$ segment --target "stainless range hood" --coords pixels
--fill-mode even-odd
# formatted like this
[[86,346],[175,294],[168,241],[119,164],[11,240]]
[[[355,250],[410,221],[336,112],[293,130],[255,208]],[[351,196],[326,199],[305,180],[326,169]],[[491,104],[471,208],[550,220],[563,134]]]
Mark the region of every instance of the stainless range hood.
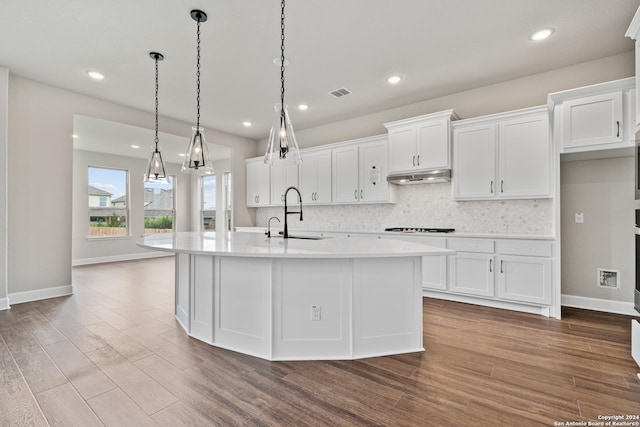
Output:
[[445,182],[450,182],[451,178],[451,169],[444,169],[442,170],[438,170],[419,172],[412,174],[406,174],[390,175],[386,178],[389,183],[401,185],[422,184],[440,183]]

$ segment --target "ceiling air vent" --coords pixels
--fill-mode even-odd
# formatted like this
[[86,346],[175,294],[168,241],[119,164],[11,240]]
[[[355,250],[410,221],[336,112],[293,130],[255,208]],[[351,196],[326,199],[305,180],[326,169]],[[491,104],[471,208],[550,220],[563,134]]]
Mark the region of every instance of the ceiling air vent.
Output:
[[353,93],[351,91],[346,88],[343,87],[329,92],[329,94],[337,98]]

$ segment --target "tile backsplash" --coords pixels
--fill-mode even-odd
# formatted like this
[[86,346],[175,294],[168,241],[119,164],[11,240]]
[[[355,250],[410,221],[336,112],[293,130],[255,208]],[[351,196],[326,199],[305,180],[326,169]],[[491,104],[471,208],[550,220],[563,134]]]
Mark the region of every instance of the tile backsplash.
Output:
[[[538,235],[551,235],[553,231],[553,199],[478,201],[454,201],[451,197],[451,183],[396,186],[396,204],[333,205],[325,206],[304,205],[303,200],[304,222],[299,222],[297,215],[289,215],[289,227],[319,230],[347,230],[380,231],[387,227],[425,227],[454,228],[459,232],[482,233],[500,233]],[[266,226],[269,217],[274,216],[283,219],[283,207],[278,207],[258,208],[256,215],[256,226]]]

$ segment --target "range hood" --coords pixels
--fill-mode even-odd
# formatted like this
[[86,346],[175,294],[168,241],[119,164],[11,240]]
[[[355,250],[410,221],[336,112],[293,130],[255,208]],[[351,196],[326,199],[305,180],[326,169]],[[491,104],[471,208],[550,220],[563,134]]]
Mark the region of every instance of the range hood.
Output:
[[445,182],[450,182],[451,178],[451,169],[443,169],[441,170],[436,170],[420,172],[417,172],[413,174],[406,174],[390,175],[386,178],[389,183],[401,185],[422,184],[440,183]]

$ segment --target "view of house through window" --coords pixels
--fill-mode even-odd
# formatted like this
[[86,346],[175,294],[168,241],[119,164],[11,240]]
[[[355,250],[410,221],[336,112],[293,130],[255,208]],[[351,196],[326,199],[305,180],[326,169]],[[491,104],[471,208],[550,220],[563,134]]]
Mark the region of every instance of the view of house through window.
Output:
[[168,183],[156,183],[144,182],[144,230],[145,234],[173,232],[174,228],[175,216],[174,191],[174,176],[168,176]]
[[88,167],[88,185],[89,229],[89,237],[100,237],[123,236],[128,235],[128,171],[124,170]]
[[202,177],[202,204],[201,209],[202,227],[203,231],[215,231],[216,227],[216,175],[211,175]]

